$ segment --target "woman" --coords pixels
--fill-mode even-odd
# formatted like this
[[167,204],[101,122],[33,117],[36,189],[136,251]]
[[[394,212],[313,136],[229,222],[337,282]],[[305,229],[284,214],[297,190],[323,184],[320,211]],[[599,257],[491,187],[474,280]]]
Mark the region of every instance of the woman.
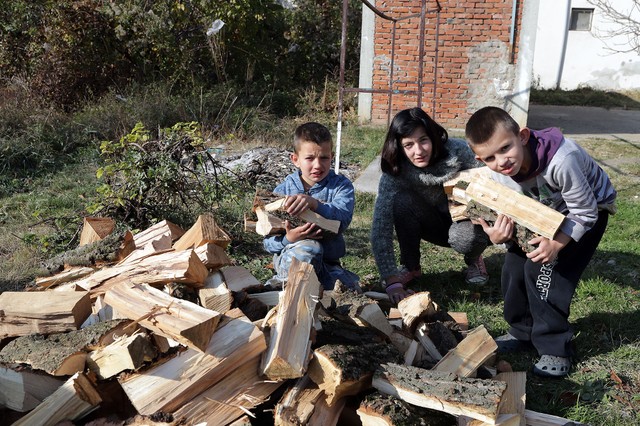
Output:
[[[449,139],[447,131],[419,108],[412,108],[398,112],[392,121],[382,149],[381,160],[382,173],[374,210],[371,238],[372,249],[379,272],[391,301],[396,303],[414,292],[406,288],[408,283],[421,275],[420,258],[420,241],[424,240],[443,247],[450,247],[462,254],[467,265],[466,282],[472,284],[485,284],[489,278],[481,254],[490,242],[480,225],[473,225],[470,221],[452,222],[448,207],[448,200],[442,185],[460,171],[482,165],[477,160],[465,141],[460,139]],[[393,243],[393,233],[394,227],[398,239],[401,265],[399,269],[396,264]]]

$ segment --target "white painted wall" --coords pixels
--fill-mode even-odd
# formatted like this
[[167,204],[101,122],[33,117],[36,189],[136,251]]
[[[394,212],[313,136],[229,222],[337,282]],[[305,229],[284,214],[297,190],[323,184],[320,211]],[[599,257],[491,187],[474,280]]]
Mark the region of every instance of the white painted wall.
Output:
[[[640,89],[640,52],[622,53],[614,53],[606,46],[627,45],[627,40],[623,35],[614,39],[603,39],[598,36],[617,28],[620,24],[610,23],[600,10],[595,8],[591,31],[568,31],[568,26],[571,8],[594,8],[587,0],[540,0],[533,67],[533,85],[538,88],[571,90],[580,87],[588,87],[607,90],[617,90]],[[634,0],[609,0],[618,10],[631,10]],[[640,11],[635,10],[635,14],[640,21]]]

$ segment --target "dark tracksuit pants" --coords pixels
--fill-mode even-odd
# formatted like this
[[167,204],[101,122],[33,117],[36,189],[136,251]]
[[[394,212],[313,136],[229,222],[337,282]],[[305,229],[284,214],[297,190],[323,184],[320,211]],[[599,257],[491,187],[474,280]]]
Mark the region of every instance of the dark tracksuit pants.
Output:
[[579,242],[571,241],[560,251],[557,260],[548,264],[535,263],[528,259],[523,251],[515,243],[506,253],[502,273],[502,291],[504,299],[504,317],[510,326],[510,334],[522,341],[530,341],[534,346],[540,355],[571,356],[570,342],[573,336],[573,331],[569,323],[570,304],[579,280],[595,251],[607,226],[609,213],[602,210],[594,227],[584,234]]
[[429,204],[413,193],[406,192],[397,194],[394,205],[394,223],[400,251],[400,262],[411,271],[420,270],[420,244],[422,240],[444,247],[450,247],[464,255],[465,263],[470,264],[477,259],[488,245],[490,241],[480,225],[473,225],[470,221],[452,222],[446,199],[438,205]]

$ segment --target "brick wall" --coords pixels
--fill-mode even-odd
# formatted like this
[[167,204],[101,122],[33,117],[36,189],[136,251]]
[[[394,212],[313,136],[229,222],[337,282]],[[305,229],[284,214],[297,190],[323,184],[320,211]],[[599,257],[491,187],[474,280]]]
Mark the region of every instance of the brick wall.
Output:
[[[422,107],[447,129],[463,129],[469,115],[479,108],[488,105],[503,106],[506,94],[511,92],[516,71],[518,38],[523,0],[519,0],[513,57],[515,63],[509,63],[512,56],[510,38],[513,2],[501,0],[470,0],[464,1],[440,0],[441,10],[438,20],[435,11],[437,2],[427,1],[427,13],[425,25],[425,46],[423,68]],[[420,17],[397,22],[393,74],[393,89],[400,91],[418,91]],[[391,70],[392,23],[376,16],[374,48],[373,89],[388,89]],[[383,1],[377,0],[376,7],[385,14],[396,18],[420,13],[421,0],[401,0]],[[377,93],[373,95],[371,117],[373,123],[387,123],[388,95]],[[391,115],[402,109],[417,105],[417,95],[397,93],[393,97]],[[439,30],[436,24],[439,19]]]

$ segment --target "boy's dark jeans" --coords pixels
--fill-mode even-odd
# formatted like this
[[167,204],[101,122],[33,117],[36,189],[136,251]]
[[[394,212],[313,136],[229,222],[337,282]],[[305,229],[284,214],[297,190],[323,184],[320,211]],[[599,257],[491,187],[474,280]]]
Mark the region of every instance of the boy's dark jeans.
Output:
[[573,336],[573,331],[569,323],[570,304],[580,277],[593,256],[607,226],[609,213],[602,210],[594,227],[584,234],[579,242],[572,241],[560,251],[556,261],[547,264],[535,263],[525,257],[525,253],[515,244],[507,251],[502,271],[502,291],[504,299],[504,317],[510,326],[510,334],[522,341],[530,341],[535,347],[540,355],[571,356],[570,342]]

